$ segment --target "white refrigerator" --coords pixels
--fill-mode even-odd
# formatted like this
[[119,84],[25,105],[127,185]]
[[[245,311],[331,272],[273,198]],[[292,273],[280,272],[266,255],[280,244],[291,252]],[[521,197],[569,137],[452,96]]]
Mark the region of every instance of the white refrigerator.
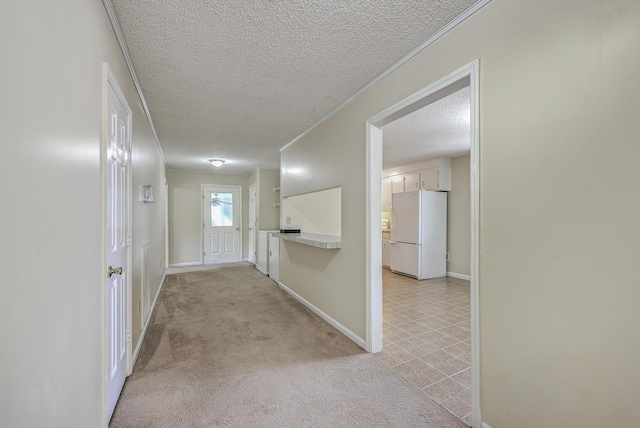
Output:
[[391,270],[396,273],[402,274],[419,279],[426,279],[446,276],[447,198],[447,193],[431,191],[421,190],[392,194],[391,219]]

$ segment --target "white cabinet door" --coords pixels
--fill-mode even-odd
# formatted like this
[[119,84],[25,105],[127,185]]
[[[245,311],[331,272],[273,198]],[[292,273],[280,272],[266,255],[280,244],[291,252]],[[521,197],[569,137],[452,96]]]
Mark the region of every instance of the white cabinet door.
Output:
[[279,249],[280,239],[274,237],[270,235],[269,238],[269,276],[277,283],[279,283]]
[[419,190],[420,188],[420,174],[421,173],[417,172],[415,173],[405,174],[404,177],[405,178],[404,183],[405,183],[404,187],[404,191],[406,192],[410,191]]
[[450,168],[441,167],[425,170],[420,172],[420,188],[424,190],[451,191],[451,187]]
[[437,168],[433,168],[435,169],[425,170],[420,173],[421,183],[421,189],[428,190],[437,190],[438,186],[438,179],[439,173]]
[[391,204],[392,185],[392,181],[391,177],[386,177],[388,178],[383,178],[382,183],[382,211],[389,211]]
[[404,176],[393,176],[395,177],[391,177],[392,183],[392,193],[401,193],[405,191],[404,184]]

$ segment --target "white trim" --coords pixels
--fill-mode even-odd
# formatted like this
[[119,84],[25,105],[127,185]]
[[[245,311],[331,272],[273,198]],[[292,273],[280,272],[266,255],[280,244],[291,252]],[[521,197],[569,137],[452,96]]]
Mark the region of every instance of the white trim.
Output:
[[148,315],[140,335],[138,343],[134,351],[132,360],[133,364],[131,365],[135,366],[144,340],[154,312],[161,292],[164,286],[166,278],[166,272],[161,281]]
[[164,267],[167,267],[169,264],[169,207],[169,185],[168,180],[166,176],[166,172],[165,171],[164,180],[164,200],[165,204],[164,208],[165,214],[165,258]]
[[380,127],[366,126],[366,137],[365,189],[366,211],[365,219],[366,235],[366,267],[365,271],[366,279],[366,350],[373,353],[380,352],[382,348],[382,232],[380,227],[381,219],[382,141],[382,131]]
[[452,272],[446,272],[447,276],[450,277],[463,280],[469,281],[471,280],[471,276],[469,275],[465,275]]
[[481,412],[480,340],[479,295],[480,273],[480,154],[479,111],[480,107],[479,60],[475,60],[470,73],[470,95],[471,99],[470,120],[470,174],[471,184],[470,189],[471,199],[470,204],[471,210],[471,261],[470,265],[471,323],[471,369],[472,385],[471,422],[472,426],[478,426],[482,423]]
[[482,423],[482,428],[491,428],[489,425],[483,422]]
[[297,300],[317,315],[319,316],[363,349],[366,349],[366,341],[318,308],[286,286],[280,282],[276,282],[280,287]]
[[124,36],[111,0],[102,0],[104,7],[125,61],[139,97],[144,111],[148,121],[158,149],[163,160],[165,168],[169,168],[163,151],[145,98],[127,46]]
[[182,263],[172,264],[168,266],[169,268],[180,267],[185,267],[192,266],[201,265],[204,263],[200,262],[186,262]]
[[412,59],[422,51],[437,41],[489,3],[492,0],[479,0],[465,11],[434,34],[394,64],[375,77],[370,81],[316,122],[302,133],[278,150],[282,151],[296,143],[315,128],[352,102],[393,72],[401,66]]
[[479,76],[479,61],[476,60],[368,119],[366,123],[366,206],[367,210],[365,214],[367,231],[366,250],[366,276],[367,340],[366,349],[376,353],[381,347],[382,338],[381,329],[381,304],[382,282],[379,278],[382,267],[380,225],[381,219],[382,143],[382,129],[383,125],[406,115],[466,86],[470,86],[471,100],[471,121],[470,125],[471,145],[470,151],[471,209],[471,265],[470,286],[471,308],[471,334],[472,404],[471,425],[476,427],[481,425],[480,392],[479,299],[479,163]]

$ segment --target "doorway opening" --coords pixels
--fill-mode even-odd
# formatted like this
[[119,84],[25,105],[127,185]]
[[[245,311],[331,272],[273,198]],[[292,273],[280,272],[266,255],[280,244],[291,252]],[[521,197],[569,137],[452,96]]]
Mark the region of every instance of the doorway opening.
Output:
[[481,421],[480,408],[479,335],[479,295],[478,291],[479,253],[479,109],[478,81],[479,62],[474,61],[367,120],[366,163],[366,193],[367,197],[366,226],[368,231],[366,246],[366,267],[367,331],[366,343],[368,352],[380,352],[383,346],[382,337],[382,217],[382,168],[383,126],[418,110],[466,87],[470,88],[470,150],[469,154],[471,246],[470,262],[471,366],[471,414],[470,421],[473,426],[480,426]]

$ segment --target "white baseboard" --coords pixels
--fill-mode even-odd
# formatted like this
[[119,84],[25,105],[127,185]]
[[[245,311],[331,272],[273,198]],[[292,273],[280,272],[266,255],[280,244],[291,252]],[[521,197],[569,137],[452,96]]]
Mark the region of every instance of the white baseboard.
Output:
[[484,422],[482,422],[482,428],[491,428],[489,425]]
[[471,277],[468,275],[459,274],[451,272],[447,272],[447,276],[458,279],[469,281],[471,280]]
[[280,282],[276,282],[280,287],[293,297],[327,322],[359,346],[366,350],[366,341],[358,336],[350,330],[315,306],[286,286]]
[[174,267],[185,267],[190,266],[201,265],[204,263],[200,262],[184,262],[186,263],[182,263],[172,264],[167,267],[173,268]]
[[166,274],[164,274],[161,281],[160,285],[158,289],[146,320],[141,333],[138,343],[133,353],[132,359],[133,359],[131,367],[134,367],[138,357],[150,323],[153,314],[155,309],[161,292],[165,283]]

